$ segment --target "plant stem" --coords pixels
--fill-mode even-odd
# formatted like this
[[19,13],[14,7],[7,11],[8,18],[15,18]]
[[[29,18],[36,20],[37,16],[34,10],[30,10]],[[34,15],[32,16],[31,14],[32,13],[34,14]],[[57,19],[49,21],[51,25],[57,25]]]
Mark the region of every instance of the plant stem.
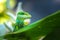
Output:
[[5,27],[11,32],[12,32],[11,28],[9,28],[4,22]]

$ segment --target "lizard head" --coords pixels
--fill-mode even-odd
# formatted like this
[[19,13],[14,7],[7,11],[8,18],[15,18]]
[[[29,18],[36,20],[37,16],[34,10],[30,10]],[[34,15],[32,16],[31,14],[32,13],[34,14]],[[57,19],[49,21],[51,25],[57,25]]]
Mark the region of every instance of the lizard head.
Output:
[[31,15],[27,12],[19,12],[17,15],[17,20],[24,20],[24,25],[28,25],[30,23]]

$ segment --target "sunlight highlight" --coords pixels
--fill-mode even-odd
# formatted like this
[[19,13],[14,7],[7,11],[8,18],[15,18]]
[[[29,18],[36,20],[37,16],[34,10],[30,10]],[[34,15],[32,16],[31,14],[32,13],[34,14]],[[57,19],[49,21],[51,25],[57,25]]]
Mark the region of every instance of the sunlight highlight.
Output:
[[0,0],[0,3],[5,3],[7,1],[5,0]]

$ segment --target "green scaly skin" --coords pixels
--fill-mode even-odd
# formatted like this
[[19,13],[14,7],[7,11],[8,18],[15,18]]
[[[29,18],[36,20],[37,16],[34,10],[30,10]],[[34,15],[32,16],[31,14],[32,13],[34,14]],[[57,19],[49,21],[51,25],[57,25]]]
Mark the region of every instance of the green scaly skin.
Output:
[[16,31],[21,28],[25,26],[24,23],[25,18],[26,19],[30,19],[31,17],[31,15],[27,12],[18,12],[16,20],[16,23],[14,24],[15,26],[14,27],[14,31]]

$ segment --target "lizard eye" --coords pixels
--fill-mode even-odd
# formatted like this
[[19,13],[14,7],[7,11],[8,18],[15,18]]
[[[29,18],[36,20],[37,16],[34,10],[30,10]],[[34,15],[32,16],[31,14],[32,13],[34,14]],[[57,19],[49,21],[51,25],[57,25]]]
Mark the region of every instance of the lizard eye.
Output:
[[24,15],[24,12],[19,12],[18,15]]
[[25,19],[24,21],[24,25],[26,25],[30,24],[30,19]]

